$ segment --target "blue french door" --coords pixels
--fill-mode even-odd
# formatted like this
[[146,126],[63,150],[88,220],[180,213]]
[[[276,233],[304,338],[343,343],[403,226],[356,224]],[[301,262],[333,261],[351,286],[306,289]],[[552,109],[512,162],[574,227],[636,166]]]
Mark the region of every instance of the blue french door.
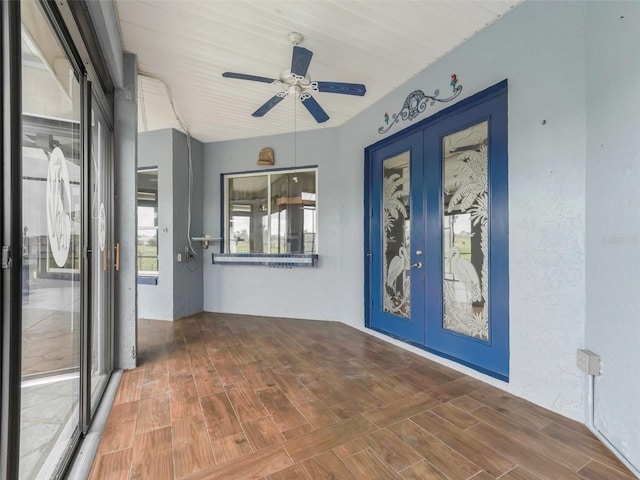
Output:
[[508,380],[509,364],[508,283],[507,92],[505,81],[366,149],[367,222],[365,254],[367,303],[366,314],[367,326],[501,379]]
[[371,281],[372,319],[372,327],[389,334],[421,344],[424,343],[425,334],[423,293],[424,289],[423,249],[424,239],[424,229],[421,224],[424,216],[422,199],[418,193],[422,188],[423,170],[423,132],[417,132],[372,152],[369,166],[371,179],[370,230],[375,233],[371,238],[371,247],[368,251],[367,259],[375,276]]

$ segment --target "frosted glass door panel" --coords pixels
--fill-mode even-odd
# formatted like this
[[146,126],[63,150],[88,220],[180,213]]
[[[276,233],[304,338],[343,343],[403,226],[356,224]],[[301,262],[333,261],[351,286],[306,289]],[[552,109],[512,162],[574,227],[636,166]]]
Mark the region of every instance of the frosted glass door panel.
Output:
[[383,233],[382,252],[384,260],[382,277],[384,297],[383,308],[385,312],[397,315],[409,319],[411,315],[410,255],[411,247],[410,224],[410,152],[405,152],[401,154],[383,161]]
[[422,223],[423,209],[420,193],[422,181],[422,134],[406,137],[384,148],[372,150],[370,169],[367,174],[371,180],[370,207],[371,221],[369,225],[370,250],[365,257],[371,273],[369,281],[371,299],[370,308],[371,314],[368,326],[396,337],[420,344],[424,341],[424,260],[423,251],[424,239]]
[[442,139],[443,183],[443,291],[444,295],[443,328],[482,340],[489,340],[488,289],[488,158],[487,154],[488,122],[484,122],[446,136]]

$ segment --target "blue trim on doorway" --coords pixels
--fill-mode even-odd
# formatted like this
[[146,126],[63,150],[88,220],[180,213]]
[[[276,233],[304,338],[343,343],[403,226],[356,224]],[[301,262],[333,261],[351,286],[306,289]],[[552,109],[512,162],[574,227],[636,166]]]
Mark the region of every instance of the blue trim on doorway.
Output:
[[429,138],[425,139],[425,152],[430,152],[433,158],[443,158],[442,138],[485,121],[489,123],[489,225],[489,296],[487,305],[490,320],[488,340],[473,339],[442,327],[443,309],[442,301],[443,293],[441,274],[443,267],[442,241],[440,236],[443,215],[441,202],[442,194],[441,180],[443,175],[441,162],[429,162],[425,188],[427,205],[430,209],[426,216],[432,254],[427,261],[428,283],[432,288],[428,289],[426,301],[428,306],[426,345],[437,350],[478,365],[503,375],[509,374],[508,270],[508,221],[507,146],[506,142],[507,120],[507,102],[506,89],[501,93],[449,116],[429,127]]
[[[365,148],[364,249],[365,326],[424,350],[452,360],[503,381],[509,381],[509,263],[508,212],[508,134],[507,100],[508,84],[505,80]],[[427,278],[425,304],[426,337],[424,343],[419,343],[373,324],[373,294],[372,277],[375,273],[369,256],[377,234],[375,226],[370,226],[374,189],[372,182],[374,154],[419,132],[424,132],[424,155],[441,155],[441,137],[447,134],[447,127],[453,132],[484,121],[488,120],[490,124],[489,207],[491,217],[489,227],[489,256],[491,260],[489,278],[489,313],[491,322],[488,342],[464,336],[442,328],[442,291],[441,278],[434,278],[442,273],[441,206],[441,171],[425,171],[424,213],[426,234],[426,242],[430,242],[430,247],[425,250],[425,267],[432,277]],[[439,243],[433,238],[440,238]]]
[[370,292],[371,284],[370,278],[371,262],[373,253],[371,246],[372,241],[371,237],[370,220],[372,215],[370,195],[371,155],[371,150],[368,146],[365,150],[364,181],[364,217],[363,219],[364,227],[364,301],[365,327],[370,327],[371,309],[371,296]]

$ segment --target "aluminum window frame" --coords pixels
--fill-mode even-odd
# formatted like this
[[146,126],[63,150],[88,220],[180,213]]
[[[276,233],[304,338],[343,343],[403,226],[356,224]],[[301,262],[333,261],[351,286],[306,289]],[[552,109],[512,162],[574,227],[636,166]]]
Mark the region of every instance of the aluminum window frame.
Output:
[[[317,165],[311,165],[313,166],[291,167],[279,169],[259,170],[248,172],[227,173],[221,174],[221,199],[222,213],[221,232],[220,253],[231,254],[229,246],[230,239],[229,224],[230,220],[229,199],[228,195],[230,191],[229,185],[229,181],[236,178],[242,178],[263,176],[267,176],[267,190],[268,206],[267,215],[268,221],[267,228],[270,233],[271,229],[271,176],[276,175],[311,172],[315,173],[316,214],[315,215],[315,251],[308,254],[318,254],[320,250],[319,213],[320,196],[319,189],[319,169]],[[268,252],[260,253],[249,253],[249,255],[278,255],[280,254],[271,252],[271,241],[268,242]]]

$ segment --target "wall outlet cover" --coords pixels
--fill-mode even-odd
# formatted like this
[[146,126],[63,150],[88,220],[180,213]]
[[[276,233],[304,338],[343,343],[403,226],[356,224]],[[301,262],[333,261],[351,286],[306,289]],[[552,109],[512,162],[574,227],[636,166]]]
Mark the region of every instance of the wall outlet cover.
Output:
[[599,355],[589,350],[585,349],[577,349],[577,365],[579,369],[586,373],[590,375],[600,375],[600,368],[601,368]]

